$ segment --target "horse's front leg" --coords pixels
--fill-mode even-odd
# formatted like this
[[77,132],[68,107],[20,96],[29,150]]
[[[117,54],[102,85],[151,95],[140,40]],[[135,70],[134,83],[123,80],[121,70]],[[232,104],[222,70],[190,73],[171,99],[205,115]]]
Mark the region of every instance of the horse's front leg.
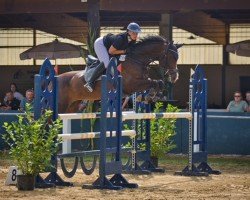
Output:
[[164,87],[164,82],[161,80],[143,79],[136,79],[132,81],[134,82],[125,82],[124,89],[126,94],[131,94],[135,92],[140,92],[151,89],[152,88],[157,91],[161,91]]

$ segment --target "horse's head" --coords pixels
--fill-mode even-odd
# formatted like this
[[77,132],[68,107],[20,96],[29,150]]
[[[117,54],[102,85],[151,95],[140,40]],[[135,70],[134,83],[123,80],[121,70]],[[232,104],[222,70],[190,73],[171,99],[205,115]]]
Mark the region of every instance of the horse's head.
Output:
[[182,44],[174,44],[173,42],[169,42],[166,47],[164,56],[159,60],[160,67],[162,67],[166,70],[163,71],[167,72],[164,74],[169,77],[171,83],[175,83],[178,79],[179,75],[177,66],[177,62],[179,57],[178,51],[179,50],[177,49],[184,45]]
[[[158,36],[148,36],[143,38],[138,42],[129,48],[127,52],[127,56],[122,66],[123,66],[122,76],[125,77],[124,85],[126,85],[126,89],[127,93],[131,93],[134,91],[142,91],[152,89],[152,88],[157,92],[161,91],[166,88],[164,84],[167,76],[171,77],[171,82],[175,82],[178,78],[177,63],[178,57],[178,53],[177,49],[182,45],[176,45],[172,43],[168,43],[164,37]],[[159,75],[162,77],[156,77],[149,73],[150,64],[155,61],[159,61]],[[132,82],[134,79],[134,85]]]

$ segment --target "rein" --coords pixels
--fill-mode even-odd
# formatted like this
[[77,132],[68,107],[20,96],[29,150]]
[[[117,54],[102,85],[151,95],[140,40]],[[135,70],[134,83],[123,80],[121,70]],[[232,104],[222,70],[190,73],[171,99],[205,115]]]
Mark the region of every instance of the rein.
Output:
[[[143,59],[143,62],[141,59],[135,58],[132,56],[128,54],[126,57],[126,59],[129,59],[133,61],[138,64],[142,65],[146,68],[148,68],[150,63],[155,61],[156,59],[151,58],[147,59],[146,63]],[[160,60],[164,57],[165,57],[167,52],[165,47],[164,49],[161,53],[159,59]],[[166,46],[167,46],[167,51],[169,48],[168,49],[169,45],[167,44],[163,45]],[[158,58],[158,55],[157,56]]]
[[166,57],[168,53],[168,52],[172,54],[177,61],[178,59],[178,52],[174,49],[173,48],[173,44],[171,43],[166,43],[165,41],[164,45],[164,49],[161,53],[160,51],[160,55],[155,55],[154,58],[152,54],[151,57],[147,59],[143,59],[135,57],[133,53],[126,56],[126,59],[128,59],[142,66],[147,70],[150,68],[151,68],[150,63],[154,62],[156,60],[160,61],[164,59],[166,60],[166,67],[162,66],[159,67],[162,67],[167,68],[165,75],[167,75],[167,74],[171,76],[179,72],[178,69],[171,69],[169,63],[169,62]]
[[[145,66],[147,62],[146,63],[143,61],[139,59],[137,59],[128,55],[127,54],[126,59],[129,59],[138,64]],[[150,60],[150,59],[149,58],[149,60]]]

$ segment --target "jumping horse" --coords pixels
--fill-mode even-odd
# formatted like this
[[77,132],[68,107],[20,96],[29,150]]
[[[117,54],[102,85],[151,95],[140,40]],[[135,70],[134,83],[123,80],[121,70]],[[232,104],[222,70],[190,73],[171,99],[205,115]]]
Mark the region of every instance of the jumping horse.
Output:
[[[128,49],[125,61],[121,63],[122,67],[121,74],[123,78],[123,94],[131,94],[135,92],[138,92],[151,89],[152,88],[156,91],[162,90],[164,86],[162,81],[164,77],[161,78],[161,80],[153,80],[149,78],[148,68],[152,62],[159,61],[159,65],[156,66],[163,71],[163,76],[170,76],[171,78],[171,82],[174,83],[178,78],[177,59],[178,61],[178,48],[182,46],[182,45],[169,42],[161,36],[149,36],[142,39],[134,45]],[[58,109],[59,113],[72,112],[76,112],[75,107],[79,104],[81,100],[99,100],[101,95],[101,85],[100,80],[96,82],[94,91],[92,93],[88,92],[84,86],[85,82],[83,80],[84,71],[72,71],[61,74],[58,78],[59,98],[59,102]]]

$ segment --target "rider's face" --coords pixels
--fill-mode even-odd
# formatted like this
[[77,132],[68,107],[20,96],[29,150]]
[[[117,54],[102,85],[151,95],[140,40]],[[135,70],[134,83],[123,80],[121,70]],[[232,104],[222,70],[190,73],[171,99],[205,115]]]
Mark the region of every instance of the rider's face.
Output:
[[138,33],[130,31],[128,31],[128,33],[130,36],[132,40],[137,40],[138,36]]

